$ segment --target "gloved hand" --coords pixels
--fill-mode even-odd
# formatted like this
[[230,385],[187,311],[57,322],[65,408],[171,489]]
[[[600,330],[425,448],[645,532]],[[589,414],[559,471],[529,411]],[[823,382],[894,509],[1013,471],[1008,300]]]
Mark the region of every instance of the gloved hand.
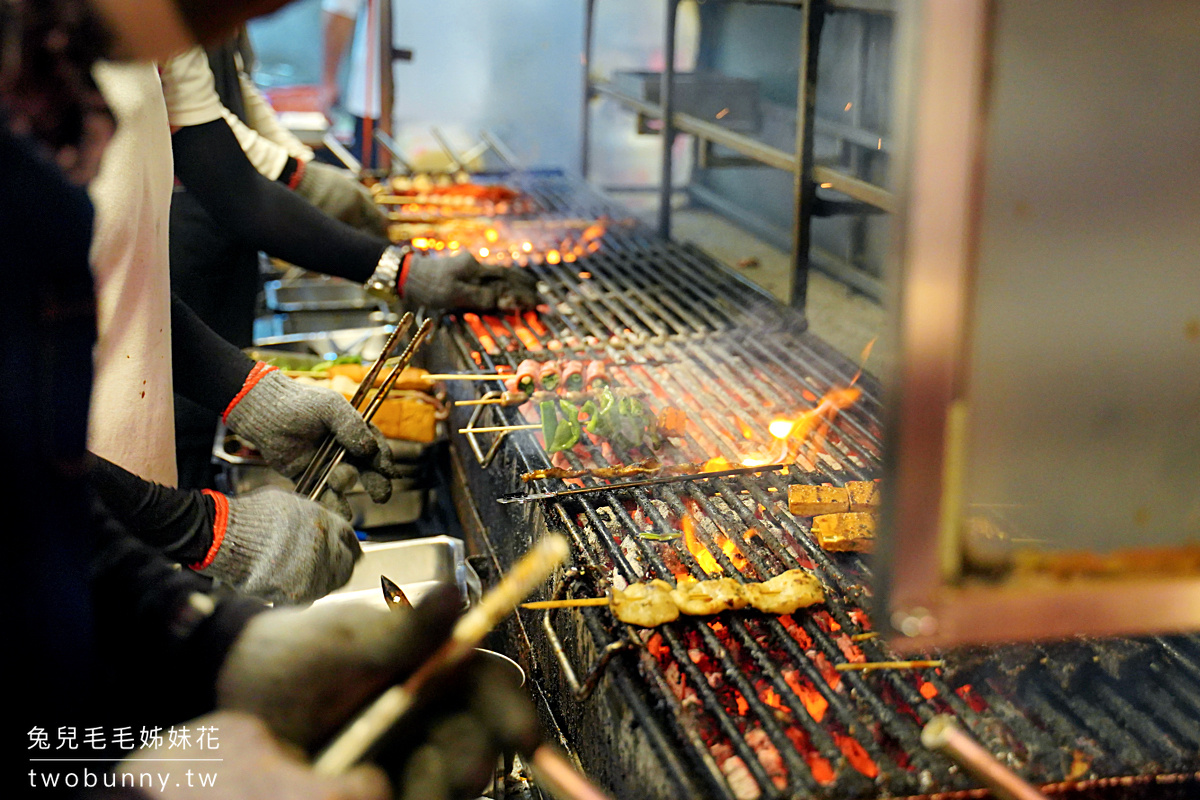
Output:
[[[347,451],[346,458],[330,475],[328,486],[335,493],[340,494],[352,487],[357,479],[374,502],[383,503],[390,499],[392,488],[391,478],[398,474],[385,438],[377,428],[367,424],[342,395],[330,389],[302,385],[260,362],[248,376],[242,392],[226,409],[223,419],[230,430],[250,440],[272,467],[288,477],[297,477],[305,470],[328,434],[332,432]],[[352,517],[348,504],[340,497],[329,498],[336,510],[348,519]]]
[[[364,705],[390,684],[404,679],[449,636],[462,600],[452,586],[431,591],[414,610],[384,611],[350,604],[318,606],[301,611],[289,609],[261,613],[249,622],[228,654],[217,681],[217,701],[220,708],[246,711],[262,718],[276,735],[314,754]],[[401,779],[398,796],[435,800],[442,797],[474,797],[483,786],[501,750],[531,752],[538,743],[536,714],[513,682],[474,659],[436,685],[430,685],[430,701],[405,718],[400,737],[383,750],[375,760]]]
[[373,201],[369,192],[347,171],[316,161],[309,161],[305,164],[303,176],[294,191],[325,213],[356,228],[384,239],[388,238],[388,219]]
[[219,579],[246,594],[279,604],[311,602],[346,584],[362,551],[353,528],[343,519],[321,505],[276,487],[263,487],[247,494],[231,498],[207,492],[218,502],[213,547],[202,566],[192,565],[200,574]]
[[[198,800],[257,800],[268,797],[283,800],[391,800],[392,794],[387,778],[379,768],[368,765],[358,766],[341,776],[329,777],[316,774],[292,747],[276,740],[262,722],[247,714],[229,711],[219,711],[182,723],[189,731],[186,747],[180,738],[173,743],[165,734],[159,747],[142,747],[114,768],[116,776],[130,775],[137,787],[139,774],[149,773],[155,776],[154,796],[175,800],[194,798]],[[188,773],[183,764],[165,764],[161,761],[148,765],[141,762],[150,759],[179,760],[221,758],[209,765],[198,761]]]
[[426,256],[414,253],[411,257],[406,276],[398,287],[402,298],[415,306],[425,305],[445,309],[458,309],[515,311],[534,308],[538,302],[536,277],[522,268],[480,264],[469,252],[461,251],[446,257]]

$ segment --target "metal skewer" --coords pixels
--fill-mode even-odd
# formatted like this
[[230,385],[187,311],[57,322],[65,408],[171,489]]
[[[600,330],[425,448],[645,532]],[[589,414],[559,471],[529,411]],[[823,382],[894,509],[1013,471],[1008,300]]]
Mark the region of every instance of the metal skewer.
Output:
[[[400,338],[411,326],[414,320],[414,315],[410,312],[405,314],[389,335],[384,344],[379,356],[369,370],[352,397],[350,403],[357,411]],[[325,440],[296,483],[296,493],[307,495],[311,493],[313,484],[322,470],[322,466],[329,457],[337,443],[335,438],[331,433]]]
[[[387,397],[392,387],[402,371],[406,368],[420,345],[432,329],[433,319],[426,319],[415,333],[376,393],[372,397],[363,414],[364,421],[369,423]],[[316,500],[323,491],[332,472],[342,461],[346,452],[344,447],[337,446],[316,484],[308,496],[310,500]]]
[[503,504],[524,503],[582,494],[685,482],[779,470],[789,466],[785,464],[770,465],[738,468],[687,475],[669,476],[627,482],[529,494],[509,494],[498,497],[497,502]]

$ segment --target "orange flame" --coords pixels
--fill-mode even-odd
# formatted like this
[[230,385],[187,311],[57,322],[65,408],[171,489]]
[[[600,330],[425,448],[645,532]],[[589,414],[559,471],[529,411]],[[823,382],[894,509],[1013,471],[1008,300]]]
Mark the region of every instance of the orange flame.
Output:
[[717,456],[708,460],[705,464],[703,470],[705,472],[719,471],[729,469],[733,466],[728,460],[721,456]]
[[742,694],[736,690],[734,690],[737,709],[737,714],[740,716],[745,716],[749,709],[748,703],[747,702]]
[[778,439],[795,439],[803,443],[820,422],[831,422],[839,411],[848,407],[858,400],[862,392],[857,386],[850,386],[830,389],[821,399],[815,408],[804,412],[794,419],[780,418],[772,421],[769,426],[770,433]]
[[767,705],[773,708],[787,712],[791,710],[785,705],[784,705],[780,696],[771,686],[765,686],[760,693],[760,699]]
[[684,533],[684,539],[685,545],[703,571],[709,575],[721,574],[723,571],[713,555],[709,551],[698,539],[695,534],[695,523],[690,516],[684,516],[680,522]]

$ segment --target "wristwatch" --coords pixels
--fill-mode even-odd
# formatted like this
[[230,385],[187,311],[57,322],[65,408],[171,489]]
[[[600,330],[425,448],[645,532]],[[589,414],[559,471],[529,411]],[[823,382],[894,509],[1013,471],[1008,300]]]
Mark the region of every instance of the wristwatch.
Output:
[[398,284],[402,267],[404,261],[412,252],[412,247],[405,245],[394,245],[388,247],[380,257],[374,272],[364,285],[367,293],[391,303],[399,299]]

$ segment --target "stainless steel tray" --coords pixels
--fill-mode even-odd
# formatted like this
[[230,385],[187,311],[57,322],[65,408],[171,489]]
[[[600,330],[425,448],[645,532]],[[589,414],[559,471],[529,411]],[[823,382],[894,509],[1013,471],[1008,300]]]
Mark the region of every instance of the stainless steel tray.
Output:
[[366,293],[360,285],[326,278],[300,278],[302,279],[270,281],[264,284],[265,305],[272,310],[279,312],[355,310],[368,309],[386,310],[386,305]]
[[437,536],[393,542],[363,542],[363,555],[346,585],[317,602],[322,603],[356,602],[384,609],[388,608],[382,592],[380,577],[385,576],[401,587],[409,601],[415,604],[435,586],[444,584],[456,586],[462,596],[464,608],[477,600],[481,590],[480,580],[466,560],[465,546],[462,541],[448,536]]

